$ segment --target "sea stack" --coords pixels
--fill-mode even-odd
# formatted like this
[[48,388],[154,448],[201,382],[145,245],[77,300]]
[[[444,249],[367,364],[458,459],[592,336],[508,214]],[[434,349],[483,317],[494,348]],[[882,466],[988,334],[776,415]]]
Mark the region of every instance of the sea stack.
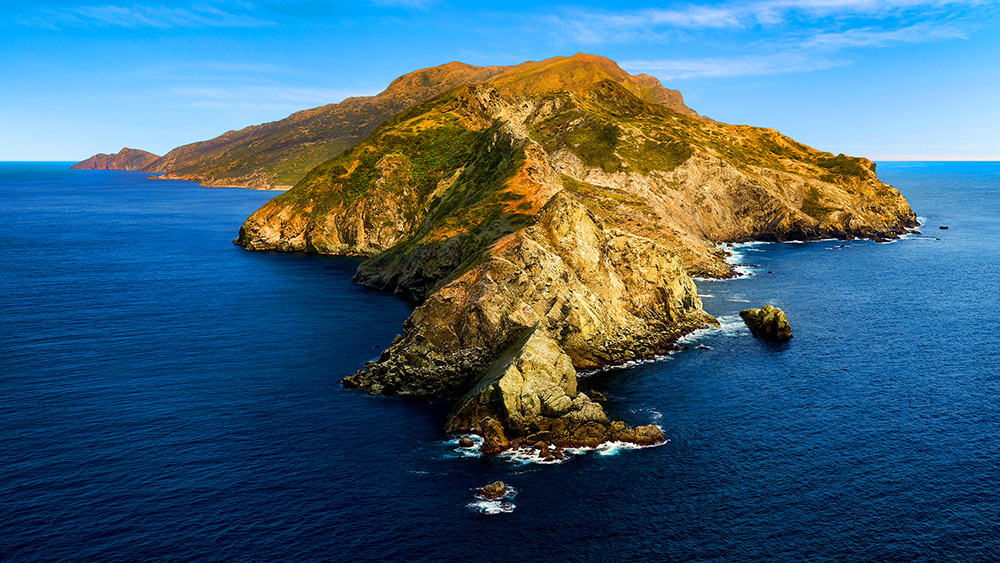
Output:
[[784,312],[780,309],[767,304],[764,308],[743,310],[739,314],[750,329],[754,337],[775,341],[786,341],[792,338],[790,325]]

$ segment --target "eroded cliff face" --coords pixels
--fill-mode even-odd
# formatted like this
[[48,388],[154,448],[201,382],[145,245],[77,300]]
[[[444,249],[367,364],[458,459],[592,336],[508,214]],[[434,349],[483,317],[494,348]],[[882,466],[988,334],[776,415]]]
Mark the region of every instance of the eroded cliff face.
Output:
[[561,190],[552,197],[533,225],[500,239],[482,254],[482,261],[434,292],[414,312],[404,327],[404,334],[378,360],[345,380],[345,384],[377,393],[416,397],[445,397],[463,393],[513,340],[527,329],[536,326],[559,344],[576,369],[618,364],[664,351],[670,342],[686,332],[715,322],[703,312],[695,287],[676,256],[649,239],[606,226],[572,195]]
[[[535,327],[525,331],[486,371],[474,387],[458,401],[449,416],[445,431],[452,433],[477,433],[485,437],[487,449],[517,448],[532,447],[544,454],[551,452],[553,447],[596,447],[604,442],[619,441],[651,446],[664,441],[662,430],[652,425],[629,429],[623,421],[610,421],[601,405],[577,390],[577,376],[571,360],[557,341],[549,336],[543,327]],[[502,420],[505,424],[495,425],[493,420]]]
[[[682,334],[715,321],[703,311],[690,275],[730,276],[718,243],[744,240],[866,236],[893,237],[915,223],[915,216],[899,192],[879,181],[870,161],[816,151],[770,130],[726,125],[676,111],[643,93],[643,78],[623,79],[600,60],[598,67],[568,74],[562,61],[545,77],[547,66],[532,65],[530,77],[500,75],[501,81],[458,88],[414,107],[391,119],[358,146],[312,170],[293,190],[276,198],[246,221],[237,242],[250,249],[277,249],[366,256],[356,278],[361,283],[406,296],[420,304],[405,324],[403,333],[378,360],[345,379],[345,385],[375,393],[412,397],[461,397],[446,426],[450,432],[480,431],[504,437],[497,443],[571,445],[615,438],[646,444],[659,439],[651,429],[635,429],[608,420],[600,406],[576,390],[576,370],[622,363],[663,351]],[[566,81],[576,73],[587,78],[579,86]]]

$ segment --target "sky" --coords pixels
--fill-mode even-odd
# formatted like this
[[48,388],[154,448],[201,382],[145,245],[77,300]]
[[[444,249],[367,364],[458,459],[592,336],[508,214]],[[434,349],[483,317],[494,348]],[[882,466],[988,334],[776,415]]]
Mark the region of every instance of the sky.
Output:
[[882,160],[1000,160],[1000,0],[750,0],[727,2],[538,3],[513,0],[496,4],[433,0],[207,0],[183,1],[124,0],[0,2],[0,160],[75,160],[129,146],[161,154],[181,144],[212,138],[231,129],[282,118],[295,111],[381,91],[392,79],[410,71],[455,60],[478,65],[505,65],[583,52],[611,57],[629,72],[650,74],[683,93],[688,106],[719,121],[770,127],[819,149]]

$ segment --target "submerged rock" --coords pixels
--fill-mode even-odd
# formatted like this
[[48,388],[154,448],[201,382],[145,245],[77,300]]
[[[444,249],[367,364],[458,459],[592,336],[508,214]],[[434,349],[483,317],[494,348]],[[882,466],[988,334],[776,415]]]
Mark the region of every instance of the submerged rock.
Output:
[[759,309],[749,309],[741,311],[740,315],[755,337],[778,341],[786,341],[792,338],[792,332],[785,313],[779,308],[768,305]]
[[478,494],[483,498],[489,500],[497,500],[503,498],[507,493],[507,487],[503,481],[496,481],[487,485],[486,485],[480,489]]

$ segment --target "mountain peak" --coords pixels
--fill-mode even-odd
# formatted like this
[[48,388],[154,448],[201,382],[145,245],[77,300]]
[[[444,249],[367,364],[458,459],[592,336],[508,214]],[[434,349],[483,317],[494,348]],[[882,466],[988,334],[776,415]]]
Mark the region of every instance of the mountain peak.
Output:
[[509,68],[489,81],[498,87],[523,95],[536,95],[559,91],[587,91],[606,79],[621,85],[646,102],[661,104],[691,117],[699,117],[697,113],[686,106],[679,91],[664,88],[657,78],[643,74],[631,75],[620,67],[615,61],[605,57],[581,52],[567,57],[555,57],[539,61],[530,61]]
[[495,66],[481,67],[460,62],[454,61],[448,63],[411,72],[397,78],[377,97],[411,98],[415,100],[423,100],[460,85],[485,81],[507,69],[509,67]]
[[349,98],[340,102],[297,112],[284,119],[225,133],[217,138],[176,148],[149,166],[147,171],[168,177],[199,181],[206,185],[264,188],[289,187],[300,180],[315,166],[339,154],[371,134],[381,123],[404,110],[462,85],[485,83],[499,90],[521,95],[536,95],[565,90],[586,93],[602,82],[610,80],[647,102],[659,104],[691,117],[699,115],[685,106],[681,93],[663,87],[655,78],[645,75],[631,75],[607,57],[583,53],[528,62],[514,66],[477,66],[456,61],[407,73],[394,80],[379,95]]

